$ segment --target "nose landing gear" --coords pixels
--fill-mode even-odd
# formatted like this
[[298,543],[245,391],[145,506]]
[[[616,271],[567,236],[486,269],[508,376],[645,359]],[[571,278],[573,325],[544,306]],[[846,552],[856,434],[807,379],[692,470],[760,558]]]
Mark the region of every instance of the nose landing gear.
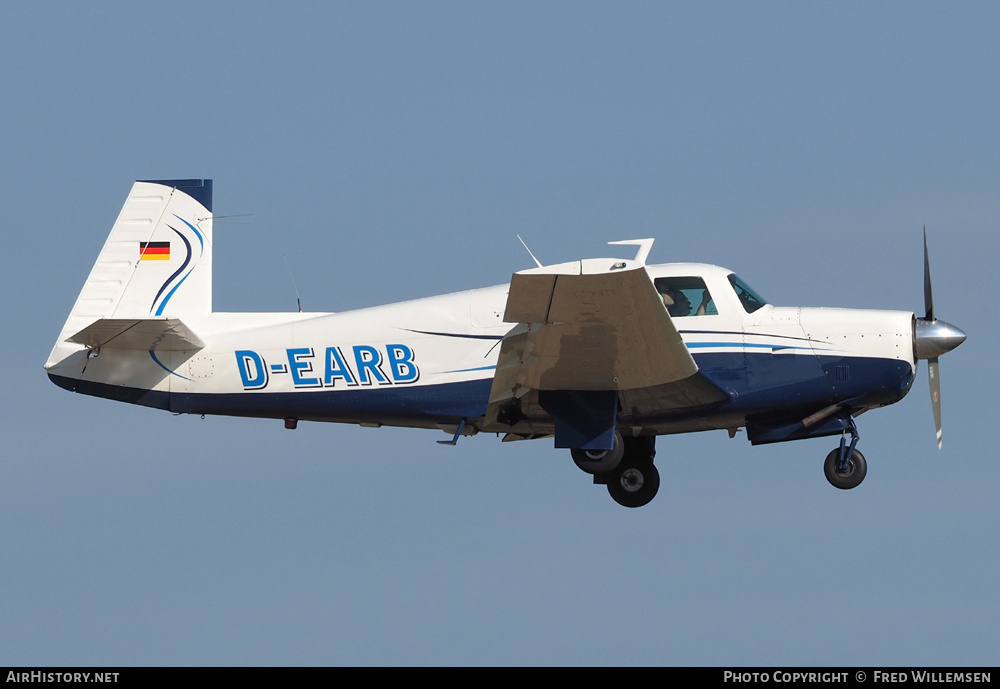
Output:
[[[824,470],[827,480],[835,487],[842,489],[851,489],[856,487],[864,480],[867,470],[867,464],[865,458],[861,452],[855,449],[859,436],[854,419],[851,417],[848,428],[841,439],[840,447],[830,452],[824,463]],[[851,433],[851,441],[849,447],[847,443],[847,432]]]

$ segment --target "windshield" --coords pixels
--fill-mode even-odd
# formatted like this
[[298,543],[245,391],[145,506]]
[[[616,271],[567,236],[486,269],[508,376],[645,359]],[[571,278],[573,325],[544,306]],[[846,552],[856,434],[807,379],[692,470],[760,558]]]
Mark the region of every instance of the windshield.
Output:
[[747,313],[752,313],[764,306],[767,302],[738,277],[734,274],[730,274],[728,278],[734,289],[740,301]]

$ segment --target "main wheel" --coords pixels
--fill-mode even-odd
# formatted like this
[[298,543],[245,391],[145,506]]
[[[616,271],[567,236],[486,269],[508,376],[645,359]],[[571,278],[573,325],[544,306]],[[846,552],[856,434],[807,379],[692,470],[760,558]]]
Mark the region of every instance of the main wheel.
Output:
[[601,474],[613,471],[618,467],[624,454],[624,445],[621,435],[616,431],[614,435],[613,450],[587,450],[575,449],[571,450],[571,455],[577,467],[589,474]]
[[660,480],[659,473],[651,461],[633,464],[621,464],[616,472],[612,472],[607,481],[608,492],[617,503],[626,507],[634,508],[646,505],[653,499],[658,491]]
[[866,459],[860,451],[854,450],[844,469],[839,471],[837,466],[840,452],[840,448],[836,448],[828,455],[824,463],[824,469],[827,480],[834,486],[841,489],[851,489],[856,487],[864,480],[867,470]]

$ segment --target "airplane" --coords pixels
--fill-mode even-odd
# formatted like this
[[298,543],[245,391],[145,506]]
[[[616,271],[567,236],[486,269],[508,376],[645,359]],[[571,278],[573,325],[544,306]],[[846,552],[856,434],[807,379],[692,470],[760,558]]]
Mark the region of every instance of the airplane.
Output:
[[697,263],[646,265],[653,238],[611,243],[638,246],[635,259],[599,258],[542,266],[515,272],[508,284],[339,313],[217,313],[212,311],[212,179],[136,181],[44,367],[54,384],[74,392],[186,414],[282,419],[289,430],[306,421],[439,429],[452,436],[444,445],[481,432],[502,434],[504,441],[549,438],[620,505],[639,508],[653,500],[661,483],[654,462],[656,436],[697,431],[744,429],[752,445],[840,435],[840,442],[823,461],[826,478],[837,489],[855,488],[868,471],[855,419],[863,412],[900,401],[912,386],[918,360],[927,360],[937,440],[941,448],[940,357],[966,340],[963,331],[935,317],[925,228],[924,235],[924,317],[905,311],[773,306],[727,268]]

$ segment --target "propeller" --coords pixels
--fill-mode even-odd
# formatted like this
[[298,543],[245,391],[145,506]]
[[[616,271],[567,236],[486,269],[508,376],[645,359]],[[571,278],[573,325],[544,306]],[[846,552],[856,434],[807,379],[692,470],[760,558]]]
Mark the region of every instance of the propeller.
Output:
[[936,319],[934,312],[926,232],[926,226],[924,232],[924,295],[925,317],[914,319],[914,350],[916,360],[924,359],[928,360],[929,386],[939,450],[942,444],[942,432],[939,367],[939,356],[952,350],[966,340],[966,333],[951,324]]

